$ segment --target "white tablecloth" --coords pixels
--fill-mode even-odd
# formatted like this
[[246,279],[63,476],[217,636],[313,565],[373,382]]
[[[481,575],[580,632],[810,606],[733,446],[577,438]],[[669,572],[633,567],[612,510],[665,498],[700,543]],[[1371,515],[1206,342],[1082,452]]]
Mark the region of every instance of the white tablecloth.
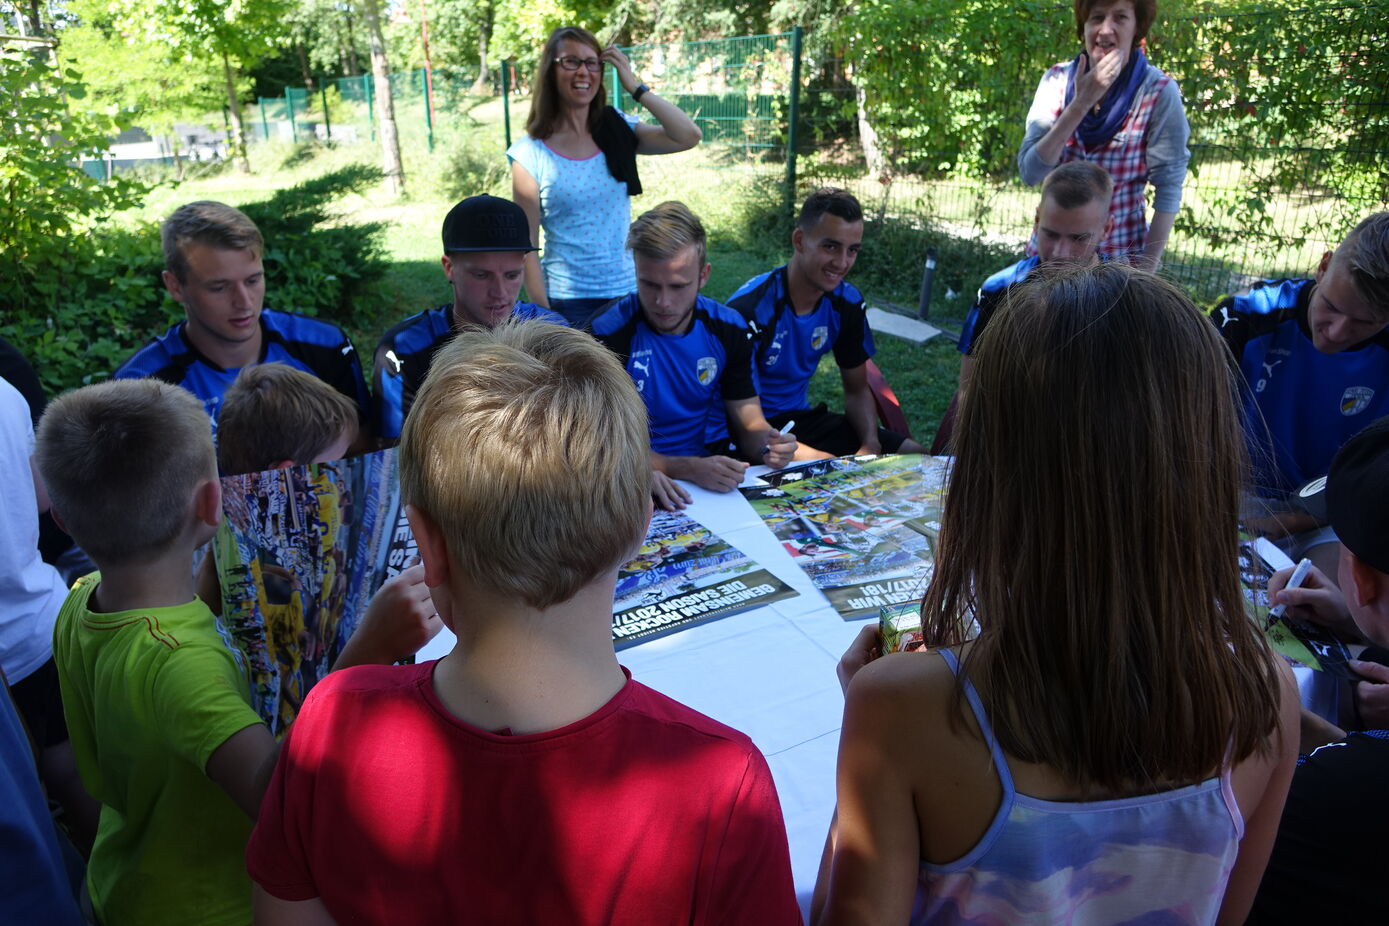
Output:
[[[835,672],[837,661],[865,621],[847,622],[841,619],[739,493],[717,494],[686,484],[694,499],[687,513],[798,591],[800,595],[622,650],[618,658],[643,683],[749,735],[766,756],[777,785],[786,824],[796,889],[806,911],[835,799],[834,772],[843,703]],[[422,661],[446,655],[454,645],[454,636],[445,629],[416,657]]]

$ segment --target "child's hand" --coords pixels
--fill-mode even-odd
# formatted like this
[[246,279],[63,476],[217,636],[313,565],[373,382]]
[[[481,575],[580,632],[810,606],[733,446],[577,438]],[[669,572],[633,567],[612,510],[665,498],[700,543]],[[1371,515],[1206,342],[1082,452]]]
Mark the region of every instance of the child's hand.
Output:
[[842,690],[846,691],[854,675],[865,665],[882,655],[877,624],[869,624],[862,628],[839,661],[837,671]]
[[428,588],[424,583],[425,572],[423,564],[415,564],[383,584],[373,597],[361,622],[334,665],[334,669],[363,664],[389,664],[412,656],[439,632],[442,626]]

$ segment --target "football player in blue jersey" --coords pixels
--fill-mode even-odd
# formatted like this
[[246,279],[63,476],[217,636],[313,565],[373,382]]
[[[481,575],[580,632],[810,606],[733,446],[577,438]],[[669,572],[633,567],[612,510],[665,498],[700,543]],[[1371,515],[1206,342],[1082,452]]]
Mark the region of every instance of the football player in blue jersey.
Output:
[[1246,429],[1261,501],[1256,516],[1246,520],[1253,529],[1288,538],[1281,543],[1295,559],[1305,555],[1329,574],[1338,553],[1333,532],[1305,510],[1285,510],[1282,500],[1296,487],[1326,474],[1336,451],[1367,422],[1389,414],[1389,244],[1389,212],[1380,212],[1361,221],[1335,250],[1325,252],[1312,278],[1267,280],[1255,284],[1248,292],[1224,299],[1210,312],[1249,385],[1245,395]]
[[562,316],[529,302],[518,302],[527,254],[536,250],[531,243],[527,218],[521,207],[508,200],[484,194],[470,197],[456,204],[445,217],[442,229],[442,267],[453,293],[452,303],[410,316],[385,332],[376,349],[374,367],[373,421],[378,438],[395,443],[435,353],[465,327],[492,328],[507,318],[538,319],[557,324],[568,324]]
[[153,377],[188,389],[201,400],[215,425],[222,397],[243,367],[262,362],[282,362],[322,379],[354,402],[364,424],[367,412],[367,389],[353,345],[341,329],[329,322],[264,308],[266,281],[263,264],[264,240],[254,223],[239,210],[218,202],[200,201],[181,206],[162,225],[161,236],[166,268],[161,277],[172,298],[183,306],[186,318],[120,365],[113,378]]
[[1087,265],[1099,259],[1098,250],[1110,230],[1109,210],[1113,189],[1112,179],[1104,169],[1088,161],[1071,161],[1052,170],[1043,181],[1040,202],[1035,212],[1034,229],[1039,254],[1021,260],[986,279],[964,321],[958,346],[962,356],[959,381],[961,392],[967,388],[973,362],[972,356],[978,339],[992,315],[1003,302],[1011,286],[1022,281],[1038,267]]
[[674,480],[687,480],[712,491],[727,492],[739,485],[750,460],[778,468],[791,460],[797,448],[796,439],[767,424],[754,382],[749,328],[740,313],[699,293],[709,274],[702,222],[681,203],[665,202],[639,217],[632,225],[627,243],[633,252],[638,290],[612,303],[592,319],[593,334],[619,356],[647,406],[652,449],[653,494],[658,504],[671,511],[683,507],[690,497]]
[[[744,315],[754,333],[758,390],[768,420],[776,428],[795,421],[799,444],[796,459],[812,459],[858,453],[923,452],[921,444],[879,427],[866,364],[876,351],[861,292],[845,279],[858,257],[864,230],[862,208],[853,194],[838,188],[822,188],[812,193],[804,203],[791,237],[793,252],[787,264],[749,280],[734,293],[727,303]],[[833,349],[844,392],[844,415],[829,411],[824,404],[809,409],[808,386],[821,358]]]

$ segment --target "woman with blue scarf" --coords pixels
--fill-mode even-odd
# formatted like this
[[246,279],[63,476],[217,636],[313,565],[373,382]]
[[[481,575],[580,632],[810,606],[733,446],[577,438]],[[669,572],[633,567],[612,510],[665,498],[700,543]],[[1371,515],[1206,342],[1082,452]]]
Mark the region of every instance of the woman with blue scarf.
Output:
[[[1026,132],[1018,158],[1023,182],[1035,186],[1059,163],[1080,159],[1094,162],[1109,172],[1115,185],[1111,208],[1112,229],[1099,250],[1108,257],[1126,257],[1143,266],[1156,267],[1167,243],[1180,202],[1190,154],[1187,148],[1189,129],[1179,89],[1171,77],[1149,63],[1140,45],[1156,16],[1156,0],[1072,0],[1082,50],[1074,60],[1052,66],[1043,77],[1027,117]],[[1151,227],[1146,216],[1145,189],[1150,182],[1155,189]]]

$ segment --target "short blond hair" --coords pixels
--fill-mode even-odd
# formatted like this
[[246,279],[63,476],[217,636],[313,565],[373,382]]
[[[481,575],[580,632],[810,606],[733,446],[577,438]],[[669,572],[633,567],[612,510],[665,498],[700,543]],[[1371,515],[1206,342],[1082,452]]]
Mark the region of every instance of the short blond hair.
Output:
[[644,535],[650,503],[649,448],[646,409],[626,371],[612,353],[581,331],[537,321],[507,321],[491,330],[466,329],[438,352],[403,428],[400,456],[402,500],[426,512],[442,530],[451,563],[473,582],[541,609],[564,601],[629,558]]
[[701,269],[706,261],[706,232],[699,217],[679,201],[666,201],[637,217],[630,228],[626,246],[636,254],[654,260],[670,260],[691,244],[697,248],[698,265]]
[[211,422],[200,401],[184,388],[153,379],[110,381],[77,389],[58,398],[46,408],[37,433],[36,458],[55,510],[72,539],[98,563],[125,563],[164,553],[188,523],[193,492],[200,481],[215,477]]
[[309,463],[344,435],[354,442],[358,432],[358,412],[355,402],[315,376],[285,364],[272,362],[245,367],[224,395],[218,419],[217,451],[220,469],[224,475],[260,472],[286,460],[296,464]]
[[186,281],[189,267],[185,251],[187,246],[194,243],[220,249],[249,251],[256,257],[262,257],[264,252],[263,239],[259,230],[252,220],[238,209],[216,201],[197,201],[180,207],[166,219],[161,228],[161,241],[166,267],[181,283]]

